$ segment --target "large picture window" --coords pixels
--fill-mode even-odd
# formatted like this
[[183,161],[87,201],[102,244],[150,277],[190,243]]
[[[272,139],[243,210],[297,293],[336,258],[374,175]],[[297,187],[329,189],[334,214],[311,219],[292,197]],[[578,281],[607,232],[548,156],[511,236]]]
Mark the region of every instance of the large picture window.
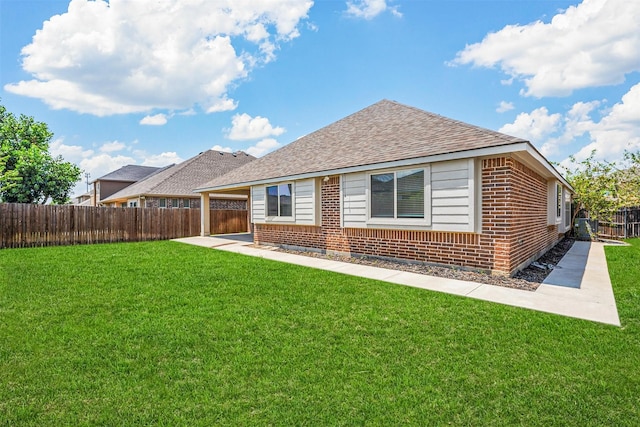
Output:
[[425,203],[424,194],[425,186],[423,169],[415,169],[371,175],[371,218],[394,218],[417,219],[424,219],[425,215]]
[[267,203],[267,216],[272,217],[292,217],[292,184],[288,183],[289,184],[282,184],[266,187]]

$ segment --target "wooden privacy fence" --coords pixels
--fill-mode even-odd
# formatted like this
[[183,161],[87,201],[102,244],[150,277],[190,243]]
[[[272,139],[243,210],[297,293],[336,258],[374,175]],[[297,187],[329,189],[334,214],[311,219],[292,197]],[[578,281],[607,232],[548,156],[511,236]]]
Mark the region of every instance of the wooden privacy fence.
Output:
[[222,234],[244,232],[248,231],[248,219],[247,210],[210,210],[210,230],[211,234]]
[[611,222],[607,222],[594,220],[589,221],[592,228],[601,237],[617,239],[640,237],[640,206],[623,208],[622,208],[613,215]]
[[[161,240],[200,235],[200,209],[166,208],[129,208],[91,207],[68,205],[0,204],[0,248],[8,248],[63,245]],[[211,210],[212,233],[231,232],[247,231],[247,211],[221,211]]]

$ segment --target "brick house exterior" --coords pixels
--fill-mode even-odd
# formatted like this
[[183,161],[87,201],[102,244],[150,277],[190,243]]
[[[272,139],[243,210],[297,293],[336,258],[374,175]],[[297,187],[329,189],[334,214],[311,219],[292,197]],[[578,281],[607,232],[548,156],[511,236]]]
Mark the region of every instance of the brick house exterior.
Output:
[[[381,102],[296,141],[250,165],[252,170],[241,168],[209,183],[198,191],[227,191],[249,193],[255,243],[334,253],[372,256],[479,270],[511,276],[554,245],[570,227],[566,213],[572,189],[557,172],[527,141],[479,128],[389,101]],[[415,185],[406,176],[418,176],[420,185],[407,193],[405,187]],[[387,147],[396,140],[400,145],[386,151],[376,150],[371,147]],[[387,206],[390,210],[380,215],[378,209]],[[294,153],[299,165],[291,165]]]
[[[255,160],[256,158],[243,152],[228,153],[211,150],[207,150],[181,163],[162,168],[158,168],[152,173],[103,199],[101,204],[114,207],[127,206],[131,207],[192,208],[200,208],[200,196],[192,191],[195,187],[212,179]],[[210,209],[223,210],[247,210],[246,196],[238,195],[213,195],[209,203]]]
[[254,239],[256,243],[289,247],[314,249],[329,253],[362,255],[423,262],[438,265],[453,265],[500,274],[509,275],[522,268],[550,248],[564,235],[557,224],[547,225],[547,200],[534,202],[536,193],[546,194],[547,184],[545,179],[518,161],[505,157],[499,157],[482,160],[482,233],[474,233],[379,229],[340,228],[340,179],[336,175],[321,184],[321,224],[317,226],[254,224]]

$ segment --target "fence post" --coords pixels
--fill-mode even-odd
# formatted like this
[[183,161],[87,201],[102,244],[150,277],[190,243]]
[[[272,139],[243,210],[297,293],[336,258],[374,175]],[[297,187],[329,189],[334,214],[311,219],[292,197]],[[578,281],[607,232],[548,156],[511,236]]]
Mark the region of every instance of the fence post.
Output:
[[626,240],[628,232],[627,233],[627,228],[628,220],[627,222],[628,217],[627,212],[628,212],[627,209],[629,208],[625,207],[624,210],[624,237]]

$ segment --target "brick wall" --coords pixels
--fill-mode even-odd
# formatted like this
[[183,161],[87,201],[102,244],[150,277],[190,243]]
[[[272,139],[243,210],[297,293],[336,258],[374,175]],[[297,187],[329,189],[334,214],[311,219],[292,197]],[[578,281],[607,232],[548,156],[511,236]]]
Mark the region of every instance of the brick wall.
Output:
[[[210,201],[210,209],[223,210],[247,210],[247,200],[212,199]],[[156,197],[147,197],[145,200],[145,207],[160,207],[159,202],[160,198]],[[199,209],[200,207],[200,197],[195,198],[190,198],[190,208]],[[166,208],[172,208],[171,200],[176,198],[166,197]],[[184,206],[184,198],[178,198],[178,207],[183,208]]]
[[482,233],[474,233],[350,228],[340,229],[340,196],[339,177],[333,177],[321,185],[321,225],[312,227],[291,225],[255,224],[254,232],[256,242],[318,249],[324,251],[402,259],[490,271],[496,274],[512,275],[523,264],[546,249],[558,239],[557,227],[547,227],[547,187],[546,180],[530,169],[513,159],[505,157],[482,160]]
[[[218,199],[210,198],[210,209],[223,210],[247,210],[247,200],[236,200],[222,199]],[[198,200],[198,207],[200,203]]]

